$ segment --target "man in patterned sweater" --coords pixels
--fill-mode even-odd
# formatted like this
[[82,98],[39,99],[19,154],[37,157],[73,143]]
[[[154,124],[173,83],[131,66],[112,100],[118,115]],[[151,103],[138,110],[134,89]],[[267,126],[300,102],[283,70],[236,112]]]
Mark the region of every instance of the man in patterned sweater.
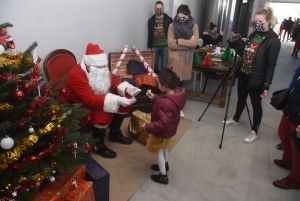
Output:
[[155,73],[159,73],[158,64],[160,58],[161,62],[161,71],[167,66],[168,58],[168,48],[167,39],[169,24],[173,23],[173,21],[171,17],[164,13],[164,6],[162,2],[158,0],[155,4],[155,8],[154,9],[156,14],[151,17],[148,21],[148,41],[147,43],[148,51],[154,51],[155,53],[155,61],[154,65],[155,69]]

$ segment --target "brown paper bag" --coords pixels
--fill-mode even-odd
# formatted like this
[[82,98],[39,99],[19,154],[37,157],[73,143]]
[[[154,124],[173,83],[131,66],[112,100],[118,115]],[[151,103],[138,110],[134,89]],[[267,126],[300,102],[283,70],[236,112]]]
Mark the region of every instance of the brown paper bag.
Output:
[[138,110],[137,110],[133,112],[132,112],[130,121],[129,122],[129,126],[128,124],[129,131],[137,141],[138,142],[144,145],[146,145],[149,133],[148,135],[148,133],[145,129],[141,127],[141,125],[146,123],[150,123],[151,119],[151,114],[145,113]]

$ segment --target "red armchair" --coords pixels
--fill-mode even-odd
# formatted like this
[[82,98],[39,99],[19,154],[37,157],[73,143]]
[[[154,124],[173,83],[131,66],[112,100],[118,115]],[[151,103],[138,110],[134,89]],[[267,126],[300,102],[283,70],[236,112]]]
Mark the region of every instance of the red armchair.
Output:
[[[48,54],[44,61],[44,70],[46,77],[48,81],[52,81],[54,83],[61,79],[63,76],[68,75],[72,67],[74,67],[77,63],[76,58],[73,53],[68,50],[64,49],[57,49]],[[57,100],[62,103],[66,104],[70,104],[63,93],[58,93],[57,96]],[[66,80],[65,80],[56,87],[60,87],[66,85]]]

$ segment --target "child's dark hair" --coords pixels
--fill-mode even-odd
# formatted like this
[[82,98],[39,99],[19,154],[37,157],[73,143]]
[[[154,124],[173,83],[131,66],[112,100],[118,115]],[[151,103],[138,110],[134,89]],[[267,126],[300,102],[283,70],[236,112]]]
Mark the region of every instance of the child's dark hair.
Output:
[[191,14],[191,10],[190,12],[188,5],[181,4],[178,8],[177,11],[177,15],[179,13],[183,13],[185,15],[190,15]]
[[168,68],[167,66],[163,71],[159,73],[158,77],[159,83],[163,86],[164,86],[173,90],[178,86],[180,79],[178,75],[174,72],[172,67]]

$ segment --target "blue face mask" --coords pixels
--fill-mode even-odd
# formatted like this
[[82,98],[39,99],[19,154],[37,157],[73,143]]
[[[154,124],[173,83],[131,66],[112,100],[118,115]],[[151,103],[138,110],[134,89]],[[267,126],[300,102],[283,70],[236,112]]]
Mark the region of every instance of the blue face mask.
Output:
[[264,27],[264,23],[254,23],[254,29],[259,32],[262,32],[265,28]]

